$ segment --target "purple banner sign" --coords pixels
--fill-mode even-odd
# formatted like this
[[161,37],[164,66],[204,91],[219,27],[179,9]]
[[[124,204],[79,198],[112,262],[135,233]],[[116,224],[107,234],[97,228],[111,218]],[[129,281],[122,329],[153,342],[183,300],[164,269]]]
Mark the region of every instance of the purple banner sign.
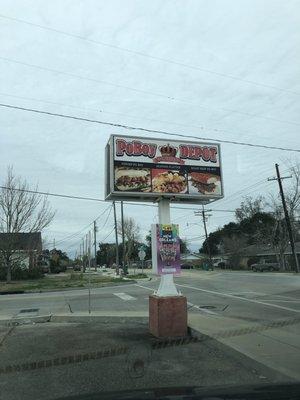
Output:
[[173,273],[171,274],[179,275],[181,270],[180,265],[180,242],[178,232],[178,225],[172,224],[157,224],[156,227],[157,258],[157,273],[160,275],[168,274]]

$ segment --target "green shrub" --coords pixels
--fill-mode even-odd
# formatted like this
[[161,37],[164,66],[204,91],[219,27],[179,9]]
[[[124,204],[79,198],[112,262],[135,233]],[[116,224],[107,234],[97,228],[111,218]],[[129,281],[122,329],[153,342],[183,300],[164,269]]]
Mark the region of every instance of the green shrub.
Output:
[[5,268],[1,266],[0,269],[0,281],[5,281],[6,279],[6,272]]
[[130,279],[141,279],[149,277],[147,275],[143,273],[141,273],[137,274],[127,275],[126,277]]
[[[19,267],[14,267],[12,270],[12,280],[30,280],[43,278],[44,274],[43,270],[39,267],[35,267],[31,269],[23,269]],[[0,267],[0,280],[2,281],[6,281],[6,269],[2,267],[1,269]]]
[[202,266],[200,264],[196,264],[192,267],[195,269],[202,269]]
[[70,280],[75,281],[82,281],[83,279],[83,273],[77,273],[71,272],[70,276]]

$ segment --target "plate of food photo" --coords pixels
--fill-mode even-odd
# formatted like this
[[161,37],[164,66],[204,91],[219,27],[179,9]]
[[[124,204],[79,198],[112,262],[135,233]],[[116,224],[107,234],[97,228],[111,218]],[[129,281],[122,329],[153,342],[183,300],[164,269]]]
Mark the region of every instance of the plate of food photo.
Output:
[[221,187],[220,176],[208,173],[195,172],[191,172],[189,175],[188,179],[189,183],[189,192],[192,194],[214,194],[218,195],[221,194]]
[[150,170],[145,168],[141,169],[137,169],[124,167],[120,167],[115,169],[115,186],[118,191],[128,191],[145,192],[149,192],[151,189]]
[[164,193],[186,193],[187,189],[187,185],[186,176],[178,171],[159,170],[163,172],[156,171],[152,171],[152,182],[153,192]]

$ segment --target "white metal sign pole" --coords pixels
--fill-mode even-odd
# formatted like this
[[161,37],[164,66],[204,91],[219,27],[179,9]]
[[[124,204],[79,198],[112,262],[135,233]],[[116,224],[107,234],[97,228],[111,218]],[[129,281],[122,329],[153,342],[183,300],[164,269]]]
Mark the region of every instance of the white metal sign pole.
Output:
[[[174,281],[172,273],[161,275],[160,286],[155,294],[160,297],[174,296],[178,296],[182,295],[177,291]],[[171,224],[170,215],[170,200],[166,199],[161,199],[158,203],[158,208],[159,224]]]

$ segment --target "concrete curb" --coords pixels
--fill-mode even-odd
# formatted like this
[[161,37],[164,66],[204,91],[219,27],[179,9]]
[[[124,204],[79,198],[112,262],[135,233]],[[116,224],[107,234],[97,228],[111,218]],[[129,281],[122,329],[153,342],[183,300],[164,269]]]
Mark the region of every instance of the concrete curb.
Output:
[[63,323],[67,322],[72,323],[85,323],[90,321],[101,322],[105,322],[112,321],[115,319],[121,319],[125,321],[129,318],[132,320],[144,318],[148,318],[148,311],[138,311],[116,312],[113,313],[108,311],[109,312],[95,312],[90,314],[86,313],[62,314],[56,314],[51,316],[51,322],[58,323]]
[[0,325],[3,326],[13,326],[29,324],[41,323],[50,322],[52,317],[52,315],[48,314],[50,315],[31,316],[13,317],[1,318],[0,321]]
[[50,322],[57,323],[87,323],[92,321],[97,322],[105,322],[103,323],[112,322],[117,319],[119,320],[126,321],[129,317],[131,321],[137,321],[143,318],[148,320],[148,311],[129,311],[125,312],[95,312],[90,314],[86,313],[58,314],[53,314],[37,316],[8,317],[0,317],[0,326],[14,326],[27,324],[40,323]]

